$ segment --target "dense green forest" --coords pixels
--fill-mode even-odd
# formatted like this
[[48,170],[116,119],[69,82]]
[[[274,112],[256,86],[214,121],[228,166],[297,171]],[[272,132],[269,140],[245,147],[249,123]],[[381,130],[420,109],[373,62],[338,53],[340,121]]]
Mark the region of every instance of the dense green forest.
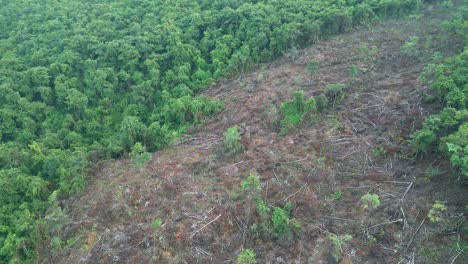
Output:
[[[320,38],[348,31],[354,26],[367,23],[374,19],[402,16],[417,10],[422,2],[418,0],[139,0],[110,1],[56,0],[3,0],[0,4],[0,189],[0,263],[25,263],[35,258],[35,242],[48,236],[59,207],[56,199],[83,190],[90,166],[99,160],[126,156],[136,145],[153,152],[169,144],[191,125],[203,123],[204,118],[222,110],[223,103],[196,94],[216,81],[246,72],[256,64],[269,61],[291,49],[312,44]],[[450,80],[442,79],[445,68],[438,67],[436,72],[434,88],[443,82],[452,82],[450,88],[440,88],[440,99],[447,102],[448,108],[439,115],[460,116],[455,122],[466,122],[466,99],[452,100],[452,94],[466,94],[466,72],[454,72]],[[466,124],[453,126],[455,133],[444,139],[455,166],[467,170],[466,147]],[[429,132],[421,132],[415,136],[421,144],[433,145],[438,140]],[[466,69],[466,52],[443,66]],[[428,146],[421,146],[421,151],[425,151]]]

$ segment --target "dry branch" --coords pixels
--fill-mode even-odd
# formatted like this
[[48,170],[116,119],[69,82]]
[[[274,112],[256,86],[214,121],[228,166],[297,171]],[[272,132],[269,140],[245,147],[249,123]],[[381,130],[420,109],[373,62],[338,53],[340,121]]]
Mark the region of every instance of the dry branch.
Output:
[[214,222],[220,218],[222,214],[219,214],[216,218],[211,221],[199,229],[191,233],[191,236],[190,234],[189,238],[193,238],[196,234],[205,228],[209,225]]

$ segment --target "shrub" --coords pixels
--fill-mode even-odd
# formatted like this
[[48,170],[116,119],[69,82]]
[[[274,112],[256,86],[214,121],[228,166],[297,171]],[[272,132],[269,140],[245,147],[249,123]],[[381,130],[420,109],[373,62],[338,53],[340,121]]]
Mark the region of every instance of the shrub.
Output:
[[425,176],[429,178],[433,178],[438,176],[442,174],[442,173],[439,168],[435,168],[431,166],[429,166],[425,171]]
[[369,194],[369,193],[361,197],[361,200],[360,200],[364,209],[366,209],[370,207],[373,209],[377,208],[380,204],[380,200],[378,195],[376,194]]
[[344,84],[338,83],[332,83],[334,84],[329,84],[325,87],[327,88],[326,92],[326,96],[335,104],[335,102],[341,102],[344,100],[344,96],[343,89],[345,87]]
[[400,48],[400,50],[401,54],[407,57],[415,57],[419,55],[419,37],[415,36],[413,36],[403,45]]
[[307,73],[312,74],[318,73],[319,69],[320,62],[315,60],[312,60],[307,64],[306,69]]
[[323,112],[328,106],[329,101],[327,96],[323,94],[320,94],[320,95],[316,97],[317,110],[320,112]]
[[374,158],[375,157],[385,156],[387,152],[385,148],[383,146],[379,146],[374,148],[371,150],[371,154]]
[[144,168],[145,163],[153,159],[151,153],[147,152],[146,151],[146,147],[144,146],[139,142],[137,142],[132,148],[130,155],[133,158],[139,169]]
[[354,64],[350,66],[349,73],[349,79],[350,77],[351,82],[355,82],[359,73],[359,68],[355,65]]
[[151,227],[155,232],[159,229],[158,228],[162,225],[162,220],[160,219],[156,219],[152,222]]
[[429,221],[433,223],[437,223],[442,221],[443,217],[443,212],[446,211],[447,208],[439,201],[435,201],[435,202],[430,210],[429,209],[428,215]]
[[237,264],[255,264],[257,263],[256,258],[255,260],[256,255],[254,251],[250,249],[243,249],[237,258]]
[[334,248],[334,252],[332,254],[335,259],[338,260],[341,258],[341,255],[343,251],[343,246],[344,244],[352,239],[352,236],[347,234],[348,235],[339,236],[335,234],[331,233],[328,233],[327,236],[330,240],[332,243]]
[[[255,200],[256,208],[261,220],[261,232],[267,237],[273,237],[279,239],[290,239],[294,234],[294,230],[300,229],[300,224],[291,218],[292,203],[286,203],[283,208],[277,207],[270,208],[262,199],[260,195],[261,187],[259,177],[252,174],[245,180],[241,182],[241,188],[249,192],[249,196]],[[257,230],[257,226],[255,223],[255,230]]]
[[277,207],[274,208],[272,216],[273,230],[274,234],[279,238],[284,237],[286,237],[292,234],[290,224],[290,211],[292,207],[292,203],[287,203],[284,207],[284,209]]
[[335,192],[328,195],[329,198],[334,200],[338,200],[337,201],[342,199],[343,195],[341,191],[339,190],[335,191]]
[[236,126],[230,127],[224,134],[225,138],[224,139],[224,146],[227,152],[234,155],[239,153],[243,151],[243,146],[240,142],[240,135],[239,128],[236,124]]
[[366,61],[371,61],[377,58],[378,52],[379,52],[377,47],[376,45],[372,45],[368,43],[365,43],[361,44],[358,50],[358,53],[361,58]]
[[293,91],[293,100],[287,101],[282,103],[281,108],[284,117],[283,118],[280,123],[281,128],[280,135],[284,135],[289,131],[300,124],[301,120],[302,122],[306,116],[317,110],[317,104],[315,98],[311,97],[306,101],[304,97],[304,91]]

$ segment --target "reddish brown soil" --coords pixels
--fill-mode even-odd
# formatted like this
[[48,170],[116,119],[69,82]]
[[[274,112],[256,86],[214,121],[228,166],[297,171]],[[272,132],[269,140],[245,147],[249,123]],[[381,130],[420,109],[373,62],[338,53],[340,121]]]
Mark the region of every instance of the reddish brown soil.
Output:
[[[426,216],[435,199],[443,201],[447,207],[447,218],[452,217],[454,222],[464,203],[464,191],[447,162],[437,155],[416,160],[407,141],[411,132],[418,128],[430,109],[422,103],[422,94],[429,89],[416,80],[433,51],[455,52],[462,48],[444,38],[434,25],[438,21],[428,15],[423,18],[381,22],[322,42],[299,52],[297,58],[282,58],[270,64],[260,65],[257,70],[238,79],[226,81],[207,90],[204,95],[225,101],[225,111],[195,128],[169,148],[156,153],[145,169],[137,169],[130,160],[108,161],[93,172],[89,186],[81,195],[62,202],[74,221],[62,232],[62,238],[70,241],[70,245],[55,253],[50,253],[45,263],[233,263],[242,248],[251,248],[256,252],[258,263],[338,263],[332,255],[334,249],[326,234],[351,235],[353,239],[343,245],[340,263],[429,263],[422,250],[436,245],[449,245],[456,237],[456,233],[444,235],[440,232],[444,227],[439,224],[430,224]],[[247,226],[260,221],[253,208],[249,214],[250,200],[239,183],[255,172],[261,179],[262,195],[268,205],[282,207],[287,202],[293,203],[292,215],[302,226],[293,239],[274,240],[245,231]],[[279,104],[290,98],[293,90],[304,90],[307,96],[321,94],[329,83],[345,83],[345,100],[330,107],[324,114],[317,114],[304,122],[298,129],[279,137]],[[223,133],[234,124],[241,128],[244,152],[236,156],[227,156],[223,150]],[[419,36],[422,44],[430,35],[433,41],[416,57],[405,57],[400,54],[400,46],[412,36]],[[363,209],[359,199],[366,193],[379,194],[381,205],[374,209]],[[379,51],[377,57],[366,59],[358,52],[360,45],[374,43]],[[444,171],[443,180],[428,180],[423,171],[431,164]],[[352,64],[367,70],[356,81],[350,82],[349,71]],[[304,70],[310,60],[320,61],[319,73],[311,75]],[[155,231],[150,226],[155,219],[162,219],[162,226]],[[442,259],[445,264],[456,253],[449,249]],[[332,199],[330,195],[339,190],[342,194],[342,200]]]

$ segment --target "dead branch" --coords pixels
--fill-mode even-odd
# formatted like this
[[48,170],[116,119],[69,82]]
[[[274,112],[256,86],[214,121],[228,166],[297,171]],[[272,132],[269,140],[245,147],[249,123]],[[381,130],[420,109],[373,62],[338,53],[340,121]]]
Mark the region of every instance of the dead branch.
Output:
[[402,184],[409,184],[413,182],[408,182],[394,181],[383,181],[383,183],[387,183]]
[[305,187],[308,185],[307,183],[303,185],[297,190],[297,191],[285,198],[282,200],[285,202],[290,198],[294,196],[299,192]]
[[462,249],[459,244],[460,240],[460,235],[458,235],[457,248],[457,253],[453,258],[452,256],[451,260],[450,264],[456,263],[455,262],[455,261],[464,251],[464,246]]
[[402,219],[398,219],[394,221],[385,222],[374,225],[370,227],[368,227],[368,229],[379,226],[387,224],[398,223],[396,222],[401,222],[404,220]]
[[191,233],[191,236],[190,234],[189,238],[193,238],[196,234],[205,228],[209,225],[214,222],[220,218],[222,214],[219,214],[216,218],[211,221],[199,229]]
[[336,217],[330,216],[324,216],[324,218],[334,219],[338,220],[347,221],[353,221],[355,222],[359,220],[349,219]]
[[402,207],[400,207],[400,209],[402,213],[404,221],[404,228],[408,227],[408,225],[406,217]]
[[410,240],[406,248],[406,250],[410,247],[416,235],[417,234],[424,223],[426,219],[427,218],[424,218],[421,223],[416,230]]
[[400,203],[402,203],[405,197],[410,190],[413,185],[414,181],[413,183],[412,181],[406,189],[401,199],[400,198]]

